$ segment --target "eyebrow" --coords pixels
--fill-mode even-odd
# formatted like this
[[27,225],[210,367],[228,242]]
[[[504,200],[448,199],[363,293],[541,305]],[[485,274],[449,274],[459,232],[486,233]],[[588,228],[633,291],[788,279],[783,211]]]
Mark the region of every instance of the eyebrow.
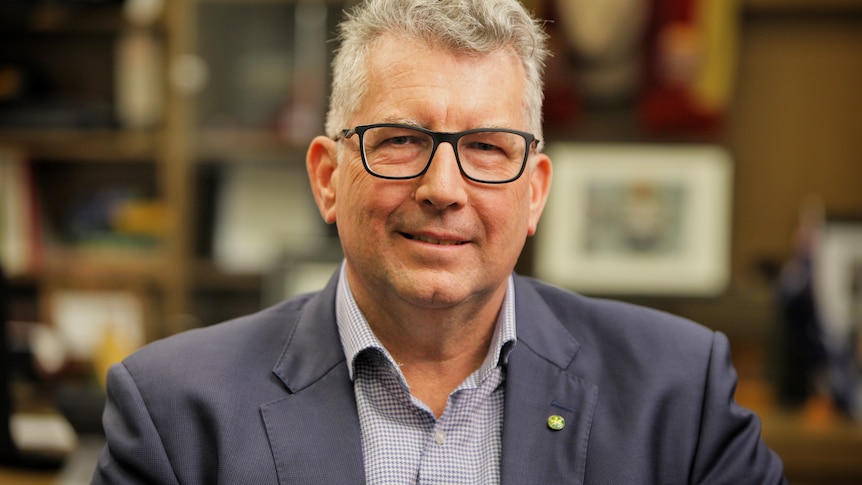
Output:
[[414,119],[388,117],[382,119],[381,123],[387,123],[400,124],[422,128],[427,128]]
[[[387,123],[400,124],[420,128],[427,129],[431,129],[414,119],[391,117],[387,117],[378,123]],[[492,124],[490,125],[482,125],[467,129],[482,129],[486,128],[491,129],[511,129],[512,126],[496,124]]]

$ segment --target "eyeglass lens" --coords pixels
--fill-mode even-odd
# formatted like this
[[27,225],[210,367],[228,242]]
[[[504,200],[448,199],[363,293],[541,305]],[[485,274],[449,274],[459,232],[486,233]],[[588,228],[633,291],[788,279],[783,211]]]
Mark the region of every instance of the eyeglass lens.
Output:
[[[386,177],[406,178],[418,176],[429,163],[433,153],[434,144],[432,136],[427,133],[407,127],[375,127],[367,130],[363,136],[363,148],[366,162],[370,171],[378,175]],[[521,134],[496,131],[482,131],[462,135],[458,141],[456,153],[462,170],[469,177],[479,181],[496,182],[508,180],[518,175],[526,158],[527,141]]]

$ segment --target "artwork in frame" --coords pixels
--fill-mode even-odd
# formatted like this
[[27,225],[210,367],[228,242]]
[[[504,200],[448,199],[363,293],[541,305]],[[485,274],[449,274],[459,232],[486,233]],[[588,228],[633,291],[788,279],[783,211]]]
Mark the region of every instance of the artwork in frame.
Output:
[[824,333],[824,340],[831,349],[841,348],[855,354],[857,344],[853,341],[862,326],[862,219],[833,217],[825,218],[815,237],[813,248],[813,286],[819,322]]
[[732,159],[726,149],[711,145],[594,144],[562,143],[548,146],[546,151],[554,162],[554,179],[546,209],[536,237],[535,271],[537,276],[551,283],[587,294],[665,296],[707,296],[720,294],[729,283],[732,182]]

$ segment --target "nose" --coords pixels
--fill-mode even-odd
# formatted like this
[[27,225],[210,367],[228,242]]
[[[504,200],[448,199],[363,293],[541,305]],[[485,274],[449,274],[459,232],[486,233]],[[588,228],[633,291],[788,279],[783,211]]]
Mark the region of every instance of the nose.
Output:
[[419,186],[416,191],[416,200],[423,204],[429,204],[438,209],[444,209],[450,207],[462,205],[466,202],[466,184],[467,180],[463,178],[456,159],[454,148],[450,143],[441,143],[438,147],[427,170],[419,179]]

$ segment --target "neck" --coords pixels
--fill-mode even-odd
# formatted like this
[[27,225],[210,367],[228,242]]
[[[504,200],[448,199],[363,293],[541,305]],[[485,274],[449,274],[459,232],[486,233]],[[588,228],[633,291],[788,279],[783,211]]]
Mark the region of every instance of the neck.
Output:
[[[467,377],[480,368],[488,353],[495,329],[495,318],[489,324],[485,322],[473,324],[469,322],[442,322],[438,320],[426,323],[435,327],[430,332],[427,327],[418,328],[414,325],[399,325],[393,322],[370,324],[373,331],[398,364],[410,388],[411,394],[427,405],[438,419],[442,416],[450,395]],[[437,331],[442,327],[450,327],[450,331]]]
[[[440,309],[420,308],[410,304],[396,305],[391,298],[372,298],[359,287],[351,286],[356,302],[376,336],[399,365],[413,394],[431,408],[437,417],[441,416],[449,396],[465,379],[482,365],[488,353],[496,328],[496,324],[507,289],[505,281],[499,288],[477,301]],[[388,305],[378,305],[378,301],[385,301]]]

